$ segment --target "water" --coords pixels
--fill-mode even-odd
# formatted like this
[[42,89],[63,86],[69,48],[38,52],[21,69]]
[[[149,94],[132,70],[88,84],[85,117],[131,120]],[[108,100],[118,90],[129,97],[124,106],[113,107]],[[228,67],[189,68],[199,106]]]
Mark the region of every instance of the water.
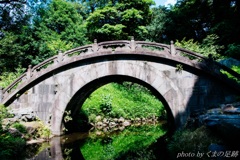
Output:
[[109,133],[105,133],[97,130],[91,131],[87,133],[74,133],[60,137],[56,137],[52,139],[48,147],[46,147],[43,151],[28,159],[37,160],[63,159],[70,160],[82,160],[80,159],[89,160],[140,160],[169,159],[167,154],[166,147],[163,136],[165,135],[166,131],[162,125],[146,125],[142,126],[131,126],[127,128],[122,131],[114,131]]

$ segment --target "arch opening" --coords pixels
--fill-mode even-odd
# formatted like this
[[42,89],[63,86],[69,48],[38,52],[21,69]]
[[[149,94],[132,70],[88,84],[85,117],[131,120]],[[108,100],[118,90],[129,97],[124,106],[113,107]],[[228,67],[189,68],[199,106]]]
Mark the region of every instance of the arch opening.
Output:
[[[167,125],[166,123],[167,131],[169,132],[173,131],[175,128],[175,124],[173,115],[171,110],[166,100],[165,99],[154,87],[147,83],[139,79],[133,77],[120,75],[110,75],[112,76],[107,76],[96,79],[88,83],[78,90],[73,97],[72,97],[65,110],[65,116],[63,116],[62,125],[62,129],[66,129],[67,133],[83,131],[89,130],[92,126],[88,125],[81,126],[78,122],[79,119],[87,121],[89,121],[89,115],[84,114],[84,112],[82,112],[82,108],[87,99],[93,92],[102,87],[108,85],[130,85],[134,84],[148,90],[149,93],[154,97],[162,104],[164,112],[166,113],[166,117]],[[64,118],[69,111],[70,111],[72,120],[67,122],[64,121]],[[112,118],[116,117],[120,117],[122,115],[112,115],[113,116]],[[108,95],[110,94],[106,93],[105,97],[100,97],[100,99],[105,99],[107,94]],[[158,113],[157,117],[161,117],[160,113]],[[78,114],[81,113],[83,114]]]

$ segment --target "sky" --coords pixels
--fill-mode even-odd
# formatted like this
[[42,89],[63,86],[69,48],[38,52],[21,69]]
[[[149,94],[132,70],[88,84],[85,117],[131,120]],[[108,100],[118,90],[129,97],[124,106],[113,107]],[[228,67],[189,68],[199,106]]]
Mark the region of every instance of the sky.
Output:
[[168,6],[168,4],[174,5],[175,4],[177,0],[155,0],[156,6],[163,5]]

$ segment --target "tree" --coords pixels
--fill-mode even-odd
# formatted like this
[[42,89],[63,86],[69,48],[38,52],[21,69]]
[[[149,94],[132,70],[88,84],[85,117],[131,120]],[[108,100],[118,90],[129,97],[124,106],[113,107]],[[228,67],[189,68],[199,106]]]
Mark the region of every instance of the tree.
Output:
[[16,32],[20,33],[19,32],[22,26],[27,24],[28,22],[29,16],[26,12],[25,7],[25,1],[23,0],[7,0],[5,1],[0,1],[0,38],[4,36],[2,32],[5,31],[12,31],[16,33]]
[[168,22],[168,17],[167,15],[169,11],[166,7],[162,6],[157,7],[159,8],[152,8],[152,14],[150,24],[146,25],[147,33],[146,35],[143,35],[145,40],[157,42],[166,43],[170,43],[168,42],[170,41],[166,42],[166,34],[165,34],[167,26],[166,25],[167,20]]
[[204,39],[207,35],[209,31],[209,28],[211,25],[209,21],[211,20],[211,13],[209,9],[208,3],[207,1],[197,0],[179,0],[176,5],[172,7],[168,15],[169,19],[166,23],[167,28],[166,29],[166,34],[168,38],[168,40],[173,40],[186,38],[187,39],[193,39],[197,41],[200,41]]
[[53,0],[46,9],[45,11],[41,11],[40,17],[36,17],[34,26],[35,30],[35,34],[34,35],[36,43],[37,41],[36,47],[39,48],[39,53],[33,62],[34,64],[38,63],[43,60],[56,54],[60,50],[66,51],[75,47],[83,45],[89,42],[86,37],[86,28],[81,15],[77,11],[77,7],[81,4],[66,1],[62,0]]
[[108,3],[105,3],[106,5],[95,9],[89,16],[86,21],[87,21],[87,26],[90,40],[94,39],[98,39],[98,41],[110,40],[121,39],[127,39],[131,36],[133,36],[137,39],[142,39],[142,34],[147,33],[146,26],[149,22],[151,14],[150,6],[155,3],[151,0],[131,0],[133,1],[125,0],[121,0],[117,1],[108,1]]
[[[238,0],[228,0],[222,1],[212,0],[211,6],[213,19],[212,20],[212,25],[211,32],[219,36],[219,38],[220,38],[218,43],[225,46],[225,50],[222,51],[224,51],[226,55],[233,56],[236,58],[240,59],[240,51],[238,46],[240,45],[240,30],[239,25],[240,27],[240,20],[239,22],[240,16],[240,8],[239,10],[240,5],[240,1]],[[237,47],[239,49],[237,50],[238,54],[232,53],[230,52],[236,52]]]
[[20,66],[21,67],[23,63],[27,63],[24,61],[28,58],[24,55],[25,49],[28,45],[27,43],[23,43],[25,37],[21,36],[24,32],[24,28],[29,25],[29,20],[30,16],[27,11],[26,6],[26,1],[22,0],[7,0],[5,1],[0,1],[0,55],[0,73],[12,71],[16,71],[16,68]]
[[[168,20],[165,24],[167,26],[165,31],[166,39],[171,40],[180,40],[184,38],[188,39],[192,39],[201,43],[209,35],[216,35],[219,37],[216,42],[218,46],[224,46],[219,52],[225,55],[229,54],[230,55],[228,50],[237,49],[240,42],[240,29],[239,27],[240,23],[239,18],[240,20],[240,1],[236,0],[178,0],[177,4],[170,9],[169,14],[167,14]],[[236,57],[240,57],[235,54],[233,55]]]

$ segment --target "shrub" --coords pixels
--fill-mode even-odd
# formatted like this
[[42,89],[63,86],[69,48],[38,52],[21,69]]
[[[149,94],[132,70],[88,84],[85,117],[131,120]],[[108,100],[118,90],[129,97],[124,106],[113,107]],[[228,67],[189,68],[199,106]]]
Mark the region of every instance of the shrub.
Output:
[[[179,41],[177,40],[175,44],[178,47],[184,48],[191,51],[202,54],[203,55],[207,57],[211,54],[214,59],[220,59],[224,58],[218,53],[219,51],[219,50],[223,49],[223,46],[216,45],[216,43],[215,43],[218,39],[219,37],[217,35],[211,34],[213,35],[208,35],[203,41],[202,43],[197,43],[199,42],[192,40],[194,39],[187,40],[184,38],[183,40]],[[192,59],[192,57],[190,57],[188,58]]]
[[39,121],[40,125],[41,126],[37,129],[37,133],[36,138],[38,138],[39,137],[44,139],[49,140],[51,133],[51,131],[49,127],[45,125],[44,125],[42,121]]
[[[0,131],[1,133],[3,129],[2,122],[3,119],[12,117],[12,114],[9,113],[8,110],[4,105],[0,104]],[[12,124],[7,124],[7,126],[5,126],[5,129],[7,129],[7,127],[8,127]]]
[[112,111],[112,99],[111,95],[107,94],[109,95],[103,95],[101,105],[100,103],[100,108],[103,113],[106,114],[107,114]]
[[176,157],[177,153],[179,153],[183,152],[187,153],[191,152],[192,153],[196,153],[199,151],[203,153],[204,152],[206,153],[208,150],[208,146],[212,143],[218,143],[221,141],[213,135],[205,126],[201,126],[203,127],[197,128],[197,129],[192,131],[188,129],[176,131],[170,140],[168,144],[168,148],[171,154]]
[[0,136],[0,159],[21,159],[21,158],[23,155],[23,150],[26,144],[25,140],[19,137],[14,137],[11,135],[7,133],[5,133]]
[[23,133],[27,133],[26,127],[23,125],[19,123],[14,123],[12,126],[12,127],[17,129],[19,132]]
[[19,68],[18,68],[16,72],[5,72],[1,73],[0,78],[0,87],[3,87],[4,88],[8,86],[9,85],[23,73],[24,73],[25,69]]

